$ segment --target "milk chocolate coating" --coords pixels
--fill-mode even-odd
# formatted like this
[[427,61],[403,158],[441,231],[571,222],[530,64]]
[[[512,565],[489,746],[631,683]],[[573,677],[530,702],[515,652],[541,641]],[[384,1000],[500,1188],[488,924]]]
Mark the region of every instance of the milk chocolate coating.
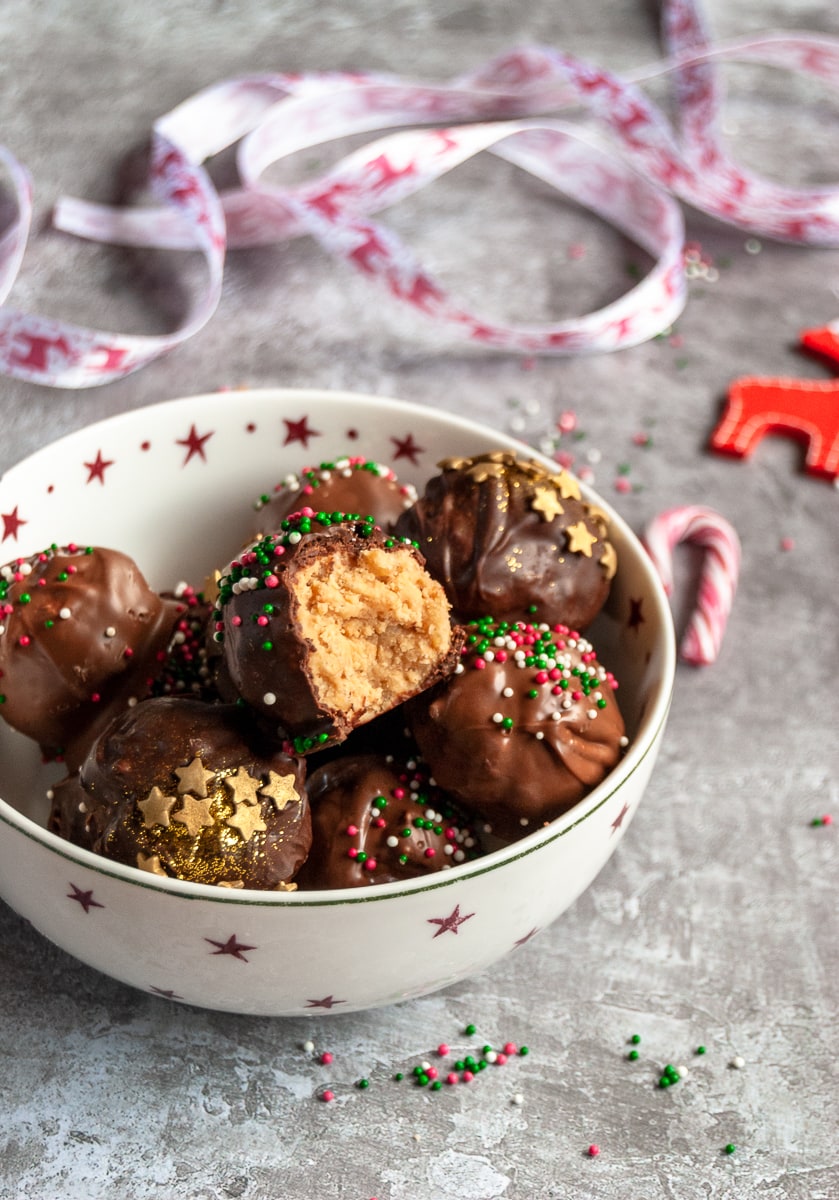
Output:
[[526,614],[534,619],[584,629],[604,604],[616,566],[616,554],[609,540],[606,514],[582,500],[576,479],[563,469],[551,473],[540,464],[500,451],[463,459],[447,459],[440,463],[441,473],[430,480],[417,504],[402,515],[396,525],[397,532],[416,541],[432,575],[443,583],[456,620],[476,620],[488,615],[504,620],[514,620]]
[[156,874],[205,883],[268,890],[287,890],[310,848],[311,822],[305,791],[305,763],[262,741],[244,712],[235,706],[213,705],[187,698],[148,699],[120,716],[98,740],[77,773],[55,787],[49,826],[53,832],[104,856]]
[[[442,589],[422,570],[423,559],[409,541],[388,536],[368,519],[359,521],[336,513],[329,517],[309,511],[309,516],[293,515],[276,535],[267,535],[239,556],[220,578],[214,636],[223,641],[223,665],[218,672],[225,696],[237,695],[268,723],[277,736],[291,738],[296,753],[306,753],[343,739],[357,726],[373,718],[446,675],[456,664],[460,646],[459,630],[452,630]],[[423,675],[410,690],[396,696],[384,707],[369,706],[353,712],[338,706],[326,688],[315,685],[312,666],[317,647],[304,633],[302,619],[308,596],[298,593],[300,575],[319,560],[336,560],[342,553],[350,563],[357,563],[364,552],[374,547],[392,558],[393,587],[399,588],[407,559],[418,565],[429,587],[435,590],[445,616],[446,648],[428,659]],[[335,640],[343,635],[336,622]]]
[[584,797],[620,761],[625,727],[614,693],[615,680],[597,661],[591,643],[562,626],[553,629],[520,622],[508,626],[487,620],[466,626],[468,651],[464,653],[461,670],[407,706],[410,728],[436,782],[466,808],[484,818],[497,836],[514,841],[563,813]]
[[417,499],[414,486],[400,483],[392,468],[360,456],[347,456],[306,468],[296,474],[289,475],[255,503],[254,534],[260,535],[278,530],[283,519],[305,506],[319,511],[352,513],[373,516],[375,523],[387,531],[392,531],[398,518]]
[[182,610],[180,602],[157,595],[148,585],[133,559],[115,549],[70,547],[53,547],[28,559],[17,559],[0,570],[0,630],[0,691],[5,696],[0,712],[11,726],[36,740],[49,758],[62,753],[71,769],[78,765],[96,736],[131,699],[145,698],[160,668],[174,624]]
[[323,889],[357,887],[413,878],[440,871],[478,855],[478,844],[462,813],[441,790],[429,782],[428,770],[413,762],[395,761],[380,755],[356,755],[333,760],[308,775],[307,790],[312,811],[313,832],[312,851],[298,878],[300,889]]

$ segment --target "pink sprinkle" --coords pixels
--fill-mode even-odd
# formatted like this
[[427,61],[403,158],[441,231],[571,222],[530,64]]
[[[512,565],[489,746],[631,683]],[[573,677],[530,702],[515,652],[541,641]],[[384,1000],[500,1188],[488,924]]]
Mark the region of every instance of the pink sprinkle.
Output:
[[583,693],[579,691],[572,692],[572,699],[577,702],[581,700],[583,696]]
[[404,799],[405,795],[405,789],[401,787],[396,787],[398,788],[394,788],[392,793],[395,799],[399,800]]
[[624,476],[620,476],[615,480],[614,487],[617,492],[625,494],[631,491],[632,485],[630,481]]
[[242,622],[242,618],[238,615],[233,615],[231,623],[236,627],[241,626]]
[[333,1059],[332,1052],[324,1051],[320,1056],[320,1063],[324,1065],[328,1065],[332,1063]]
[[790,551],[794,549],[795,545],[794,539],[790,537],[784,537],[780,543],[780,548],[784,551]]
[[357,858],[359,852],[357,848],[353,847],[347,851],[348,856],[353,859]]
[[330,1102],[334,1100],[334,1093],[330,1090],[324,1090],[320,1095],[320,1099],[325,1102]]
[[263,627],[268,625],[268,617],[261,613],[257,618],[257,624]]
[[565,410],[560,415],[557,421],[557,428],[562,432],[571,432],[577,427],[577,414],[572,410]]
[[568,248],[567,254],[569,259],[574,260],[582,259],[586,253],[586,248],[584,244],[580,243],[572,243]]
[[822,825],[830,825],[834,822],[832,816],[828,814],[822,817]]
[[600,1147],[596,1144],[591,1144],[588,1148],[587,1154],[591,1157],[597,1157],[600,1153]]
[[274,555],[281,556],[285,554],[285,547],[279,544],[276,544],[273,551]]
[[496,652],[496,661],[503,663],[507,661],[507,651],[501,649]]
[[429,858],[429,859],[435,857],[437,851],[432,847],[428,847],[424,852],[424,857]]
[[101,698],[101,694],[95,692],[91,694],[90,699],[92,702],[96,703],[100,702]]
[[364,869],[371,872],[375,870],[377,866],[377,862],[375,858],[368,858],[364,864]]
[[264,580],[265,586],[268,588],[276,588],[279,583],[278,576],[271,574],[266,576]]
[[543,684],[547,682],[549,678],[549,676],[547,671],[542,670],[537,673],[535,677],[535,681],[540,684]]
[[20,646],[25,647],[29,646],[31,641],[30,637],[27,635],[22,635],[18,640]]
[[441,1043],[437,1049],[437,1054],[441,1057],[446,1057],[449,1053],[449,1045],[445,1043]]
[[507,1061],[507,1054],[503,1053],[498,1053],[495,1062],[495,1066],[501,1066],[506,1065]]
[[42,577],[37,580],[37,586],[44,587],[46,586],[46,579]]
[[482,658],[476,658],[474,662],[474,668],[480,670],[485,669],[486,665],[486,661]]
[[346,833],[350,836],[355,836],[358,832],[358,827],[354,824],[350,824],[347,826]]
[[461,1076],[463,1082],[471,1082],[474,1078],[474,1073],[466,1069]]
[[383,817],[379,817],[373,821],[373,825],[377,828],[384,828],[386,825],[386,821]]
[[509,1055],[513,1055],[517,1053],[517,1047],[515,1043],[509,1042],[505,1044],[504,1049],[505,1054]]
[[123,658],[129,659],[133,657],[134,652],[131,647],[126,647],[123,652]]
[[430,1066],[432,1067],[428,1067],[425,1073],[430,1080],[435,1080],[438,1076],[438,1072],[436,1067]]
[[453,1086],[459,1082],[459,1079],[456,1073],[452,1072],[447,1075],[446,1079],[446,1083]]

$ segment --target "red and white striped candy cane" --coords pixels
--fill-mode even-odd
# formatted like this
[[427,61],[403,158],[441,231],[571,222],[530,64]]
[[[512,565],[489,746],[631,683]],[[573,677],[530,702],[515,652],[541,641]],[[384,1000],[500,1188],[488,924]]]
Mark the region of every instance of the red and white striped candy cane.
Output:
[[664,511],[650,521],[645,530],[642,539],[668,595],[672,594],[674,585],[673,552],[678,543],[689,543],[701,547],[704,552],[698,584],[696,602],[680,643],[679,654],[684,661],[696,666],[712,664],[718,656],[737,586],[741,557],[740,542],[736,531],[729,521],[714,510],[703,506],[681,506]]

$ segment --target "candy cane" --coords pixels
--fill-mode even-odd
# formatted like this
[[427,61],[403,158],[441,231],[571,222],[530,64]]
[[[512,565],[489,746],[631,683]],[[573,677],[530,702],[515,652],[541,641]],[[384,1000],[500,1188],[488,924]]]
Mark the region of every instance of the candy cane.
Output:
[[739,538],[733,526],[713,509],[700,506],[683,506],[664,511],[650,521],[644,532],[643,541],[668,596],[673,592],[673,552],[676,545],[685,542],[702,547],[704,553],[698,584],[696,605],[690,617],[679,648],[680,658],[693,665],[707,665],[715,661],[719,652],[737,586],[741,555]]

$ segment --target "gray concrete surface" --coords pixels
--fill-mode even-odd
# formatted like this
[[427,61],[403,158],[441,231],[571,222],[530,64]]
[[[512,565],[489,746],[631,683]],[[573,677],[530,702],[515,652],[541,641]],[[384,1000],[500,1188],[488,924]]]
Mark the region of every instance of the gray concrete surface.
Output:
[[[802,473],[802,449],[788,439],[767,440],[747,463],[714,457],[705,448],[729,380],[745,372],[826,378],[826,368],[795,349],[799,331],[837,315],[839,252],[770,245],[750,255],[744,234],[688,212],[689,233],[719,267],[718,281],[696,280],[675,335],[610,357],[532,363],[453,348],[432,329],[389,311],[369,288],[306,241],[231,256],[220,312],[202,334],[148,369],[108,388],[66,394],[0,378],[0,468],[66,431],[156,400],[241,384],[324,386],[387,394],[459,411],[536,440],[552,432],[559,412],[575,408],[584,437],[573,448],[635,528],[670,505],[703,501],[731,518],[744,541],[741,586],[720,660],[708,669],[680,668],[666,746],[647,796],[617,856],[572,911],[489,973],[428,998],[368,1014],[289,1020],[252,1019],[192,1010],[111,983],[50,946],[5,907],[0,912],[0,1196],[7,1200],[305,1200],[834,1200],[839,1194],[836,1052],[838,788],[836,599],[839,491]],[[155,331],[169,319],[139,259],[50,233],[44,219],[60,193],[108,200],[127,153],[142,144],[153,120],[200,86],[241,72],[361,66],[442,80],[520,41],[547,41],[623,70],[658,56],[654,6],[637,0],[532,0],[526,5],[458,0],[215,1],[115,5],[99,0],[5,0],[0,7],[0,137],[32,170],[39,220],[12,303],[113,328]],[[585,215],[563,209],[511,171],[475,162],[388,217],[456,288],[504,315],[537,319],[583,311],[623,288],[628,249]],[[839,160],[837,98],[794,77],[746,68],[727,70],[726,128],[734,151],[753,167],[790,182],[829,181]],[[468,1048],[467,1022],[482,1041],[527,1043],[531,1055],[438,1096],[392,1080],[446,1042]],[[718,38],[774,27],[803,27],[839,36],[839,9],[829,0],[713,0],[708,10]],[[687,1064],[691,1077],[665,1092],[655,1085],[663,1063]],[[300,1047],[309,1039],[335,1056],[328,1072]],[[626,465],[633,490],[618,497],[613,482]],[[638,1062],[627,1061],[628,1038],[640,1034]],[[326,1081],[337,1094],[331,1105],[315,1099]],[[674,606],[680,623],[689,600],[681,587]],[[837,825],[812,826],[826,812]]]

